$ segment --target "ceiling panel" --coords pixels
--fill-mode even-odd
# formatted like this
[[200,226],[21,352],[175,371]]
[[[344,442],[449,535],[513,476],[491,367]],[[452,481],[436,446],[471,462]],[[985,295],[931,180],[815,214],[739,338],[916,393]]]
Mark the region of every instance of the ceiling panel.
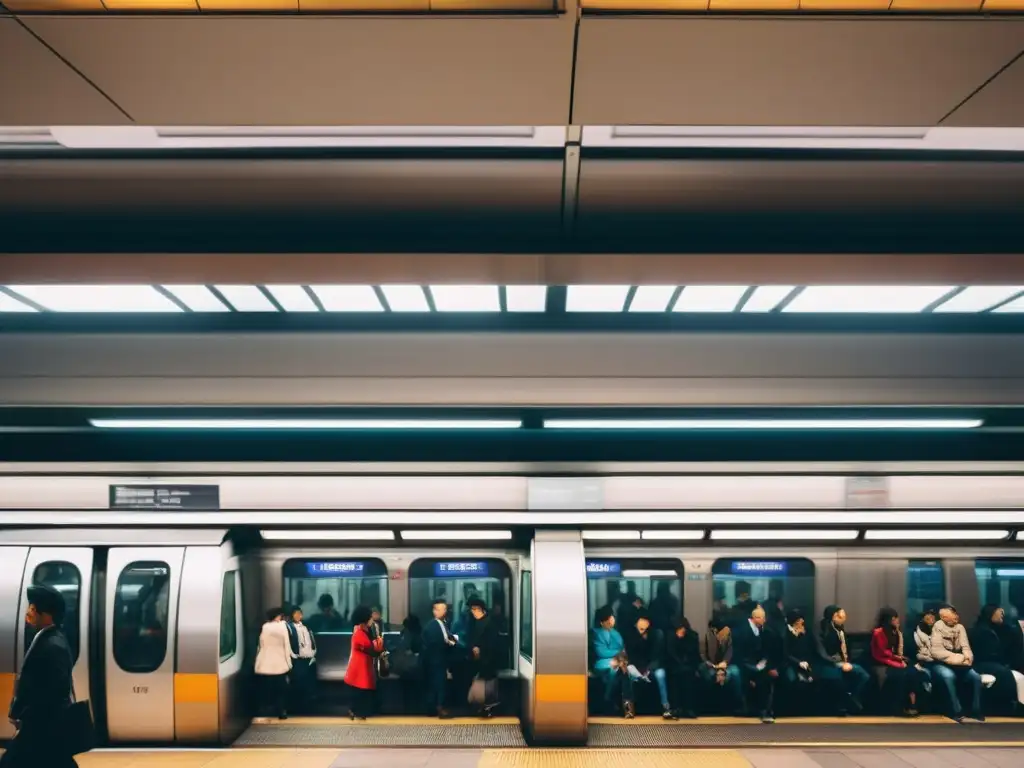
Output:
[[1024,56],[1022,56],[951,115],[943,124],[950,126],[987,126],[1010,127],[1024,125]]
[[0,125],[42,125],[67,123],[88,124],[122,124],[128,122],[123,114],[88,83],[35,39],[12,18],[0,17],[0,50],[4,61],[17,62],[16,72],[12,70],[0,78]]
[[597,125],[645,124],[712,125],[933,125],[1024,47],[1024,23],[1017,19],[928,20],[912,18],[861,19],[805,18],[620,18],[584,16],[580,23],[573,118],[575,123]]
[[26,17],[26,23],[116,100],[140,123],[175,125],[217,124],[334,125],[561,125],[567,122],[572,63],[573,18],[552,16],[536,18],[422,18],[164,17],[160,18]]

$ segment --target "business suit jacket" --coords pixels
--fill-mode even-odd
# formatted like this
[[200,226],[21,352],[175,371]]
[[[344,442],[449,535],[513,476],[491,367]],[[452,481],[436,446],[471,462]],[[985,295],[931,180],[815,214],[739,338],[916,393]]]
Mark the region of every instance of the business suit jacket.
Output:
[[[440,667],[447,668],[451,655],[451,648],[446,641],[440,625],[436,619],[431,618],[424,627],[422,634],[422,645],[421,658],[424,664],[429,667]],[[448,636],[452,638],[452,632],[446,623],[445,628],[448,632]]]
[[71,701],[72,683],[72,658],[69,645],[63,632],[58,627],[51,627],[40,631],[25,657],[9,712],[9,718],[20,722],[18,738],[28,740],[58,738],[64,715]]
[[749,621],[745,621],[743,624],[736,626],[733,632],[734,643],[733,648],[733,662],[742,667],[753,668],[762,660],[768,661],[768,667],[774,667],[774,660],[769,658],[769,650],[765,627],[761,628],[759,635],[755,635]]

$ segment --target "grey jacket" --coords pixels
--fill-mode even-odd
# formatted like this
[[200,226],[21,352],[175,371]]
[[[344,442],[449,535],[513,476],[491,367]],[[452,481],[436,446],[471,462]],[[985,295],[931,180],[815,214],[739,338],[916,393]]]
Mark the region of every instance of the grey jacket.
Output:
[[966,629],[961,623],[952,627],[940,620],[934,624],[931,635],[931,654],[934,661],[953,666],[971,666],[973,662],[973,653],[970,646]]

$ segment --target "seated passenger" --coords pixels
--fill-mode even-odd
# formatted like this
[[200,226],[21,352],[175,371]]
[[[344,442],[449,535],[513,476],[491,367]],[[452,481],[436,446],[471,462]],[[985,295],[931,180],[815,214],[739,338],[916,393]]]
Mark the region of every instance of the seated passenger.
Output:
[[676,719],[672,711],[668,691],[667,675],[663,662],[665,649],[663,632],[652,628],[650,618],[642,612],[633,626],[626,629],[624,639],[626,652],[629,662],[628,670],[632,678],[650,683],[652,675],[658,687],[662,708],[663,718],[667,720]]
[[1003,638],[1006,628],[1004,624],[1005,613],[1001,607],[994,605],[986,605],[982,609],[977,621],[969,636],[971,647],[974,653],[974,670],[980,675],[991,675],[996,679],[992,689],[993,695],[1002,703],[1014,709],[1017,702],[1017,682],[1010,665],[1010,660],[1006,652],[1007,646]]
[[960,622],[955,608],[947,605],[939,610],[939,620],[932,627],[930,650],[933,661],[933,683],[942,686],[950,703],[952,719],[959,723],[965,719],[957,691],[958,683],[969,690],[971,697],[969,717],[983,723],[985,718],[981,711],[981,679],[979,674],[972,669],[973,656],[966,630]]
[[604,704],[610,710],[622,712],[627,720],[635,717],[635,708],[633,698],[632,680],[628,672],[628,660],[625,652],[623,638],[615,628],[615,615],[610,605],[597,610],[596,618],[599,625],[591,631],[591,648],[594,661],[594,673],[602,680],[604,687]]
[[856,713],[863,710],[861,696],[870,679],[869,674],[860,666],[850,662],[845,630],[847,616],[845,610],[837,605],[828,605],[824,611],[817,638],[818,656],[822,663],[817,676],[826,685],[833,689],[839,715],[844,716],[851,710]]
[[733,649],[733,661],[740,670],[744,684],[752,690],[756,710],[763,723],[774,723],[773,702],[775,681],[779,675],[775,660],[769,657],[770,642],[766,638],[766,611],[760,606],[756,606],[752,611],[746,623],[737,626],[734,632]]
[[794,609],[789,611],[786,618],[787,629],[784,637],[783,650],[785,683],[799,691],[814,683],[815,666],[820,663],[813,637],[807,632],[806,621],[802,611]]
[[700,642],[685,616],[677,622],[673,632],[668,636],[666,646],[666,665],[675,696],[675,717],[691,719],[696,717],[695,706],[695,696],[699,671],[703,665],[700,653]]
[[737,666],[732,663],[733,655],[732,633],[729,626],[730,614],[716,612],[711,618],[700,649],[702,661],[700,676],[706,684],[721,686],[727,692],[728,700],[727,704],[737,716],[744,716],[745,708],[741,675]]
[[883,691],[894,689],[898,692],[905,714],[910,717],[920,716],[917,707],[917,695],[921,682],[920,672],[910,662],[909,657],[904,655],[904,639],[898,614],[894,609],[886,607],[881,610],[871,640],[871,655],[879,687]]

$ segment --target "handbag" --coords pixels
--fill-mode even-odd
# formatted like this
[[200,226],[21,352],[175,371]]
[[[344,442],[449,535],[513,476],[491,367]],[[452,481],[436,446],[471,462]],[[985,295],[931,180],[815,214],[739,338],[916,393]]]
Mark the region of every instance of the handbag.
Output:
[[390,654],[386,651],[384,651],[374,659],[378,678],[385,678],[389,677],[391,671],[391,667],[389,658]]
[[96,733],[90,703],[86,701],[77,701],[72,683],[71,696],[72,702],[69,707],[65,710],[63,720],[63,741],[72,757],[93,750],[96,746]]
[[497,698],[497,680],[484,680],[478,677],[472,682],[467,698],[467,702],[472,705],[484,707],[495,702]]

